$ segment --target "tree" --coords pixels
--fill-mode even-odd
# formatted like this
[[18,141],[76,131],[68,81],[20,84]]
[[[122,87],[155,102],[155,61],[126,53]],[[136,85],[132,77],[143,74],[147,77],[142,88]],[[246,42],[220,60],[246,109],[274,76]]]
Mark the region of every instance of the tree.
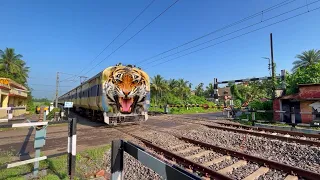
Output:
[[294,67],[292,69],[293,73],[294,72],[299,68],[304,68],[317,63],[320,62],[320,50],[317,50],[314,49],[310,50],[302,52],[303,53],[298,55],[295,57],[299,59],[293,62]]
[[316,63],[308,66],[305,68],[299,68],[292,74],[287,73],[287,88],[286,95],[296,93],[298,92],[298,84],[299,84],[320,83],[320,63]]
[[26,63],[20,58],[24,57],[20,54],[16,54],[14,49],[12,48],[6,48],[5,51],[0,50],[0,69],[2,73],[0,74],[1,76],[10,78],[19,83],[26,85],[26,83],[28,76],[29,71],[29,67],[26,67]]
[[203,96],[204,94],[204,89],[203,88],[204,84],[202,83],[200,83],[195,89],[195,95],[199,96]]
[[185,81],[184,79],[178,79],[177,82],[177,88],[178,92],[177,92],[178,94],[176,95],[180,95],[180,96],[184,101],[189,94],[190,96],[191,89],[189,87],[190,83],[189,85],[189,81]]
[[166,82],[164,78],[160,75],[157,75],[152,78],[151,79],[151,92],[152,90],[155,94],[155,100],[157,104],[158,102],[162,96],[162,93],[168,89],[167,83]]
[[206,95],[210,97],[212,97],[214,93],[214,87],[212,83],[209,83],[208,87],[207,85],[206,88]]

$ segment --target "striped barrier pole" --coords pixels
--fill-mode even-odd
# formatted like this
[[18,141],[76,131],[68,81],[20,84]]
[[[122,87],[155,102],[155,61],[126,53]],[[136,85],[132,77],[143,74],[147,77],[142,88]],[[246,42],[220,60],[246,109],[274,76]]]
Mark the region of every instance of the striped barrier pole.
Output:
[[68,150],[67,148],[68,156],[68,174],[71,180],[72,178],[73,180],[75,173],[76,155],[76,128],[77,122],[76,118],[71,118],[69,122],[68,131]]

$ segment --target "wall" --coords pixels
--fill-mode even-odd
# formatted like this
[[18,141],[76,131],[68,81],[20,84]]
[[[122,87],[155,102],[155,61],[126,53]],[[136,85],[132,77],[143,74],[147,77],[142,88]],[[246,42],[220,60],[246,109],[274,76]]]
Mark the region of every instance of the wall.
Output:
[[[308,106],[311,104],[317,101],[301,101],[300,104],[300,111],[303,112],[310,112],[311,114],[312,110],[312,107]],[[312,122],[313,118],[314,120],[314,115],[310,114],[301,114],[302,123],[308,123]]]
[[307,98],[307,99],[314,98],[320,98],[320,85],[311,85],[313,86],[309,85],[311,86],[301,86],[299,89],[300,92],[299,93],[300,98],[304,99]]
[[[280,101],[282,100],[278,99],[275,99],[273,102],[273,109],[274,111],[278,110],[282,110],[280,108]],[[274,114],[273,117],[274,115],[273,119],[276,121],[280,121],[280,113],[272,113]]]

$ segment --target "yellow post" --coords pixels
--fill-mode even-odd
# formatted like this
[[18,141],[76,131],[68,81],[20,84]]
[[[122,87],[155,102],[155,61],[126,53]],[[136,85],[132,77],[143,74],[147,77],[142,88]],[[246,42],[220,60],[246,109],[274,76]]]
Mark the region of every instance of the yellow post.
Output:
[[3,96],[2,107],[8,107],[9,96],[7,95],[3,95],[2,98]]

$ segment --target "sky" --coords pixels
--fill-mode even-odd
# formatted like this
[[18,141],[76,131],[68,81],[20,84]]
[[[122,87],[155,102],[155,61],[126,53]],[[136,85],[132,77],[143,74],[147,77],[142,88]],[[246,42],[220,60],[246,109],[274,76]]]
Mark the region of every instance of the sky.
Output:
[[[8,1],[0,0],[1,4],[0,43],[0,49],[14,48],[16,52],[22,55],[30,69],[28,82],[33,90],[32,95],[38,98],[54,99],[56,84],[56,74],[60,71],[60,82],[59,94],[65,93],[80,84],[80,78],[71,75],[91,77],[108,67],[118,63],[127,64],[134,64],[142,68],[152,77],[159,74],[166,79],[172,78],[177,79],[182,78],[191,82],[194,87],[202,82],[207,86],[215,78],[221,81],[257,77],[269,76],[268,65],[268,60],[261,57],[270,57],[270,32],[273,36],[274,57],[277,75],[284,69],[290,72],[296,55],[304,51],[312,49],[319,49],[320,39],[320,23],[317,23],[320,16],[320,0],[246,0],[242,1],[234,0],[215,1],[211,0],[180,0],[151,23],[151,21],[177,0],[147,0],[131,1],[127,0],[65,1],[60,0],[52,1],[20,1],[14,0]],[[152,3],[104,52],[103,49],[150,3]],[[203,38],[149,60],[149,58],[209,33],[215,32]],[[232,26],[228,26],[247,17],[252,17]],[[268,11],[267,9],[281,3],[280,7]],[[212,40],[194,48],[190,47]],[[286,18],[290,19],[279,23]],[[149,23],[143,30],[140,30]],[[203,48],[212,45],[204,50]]]

